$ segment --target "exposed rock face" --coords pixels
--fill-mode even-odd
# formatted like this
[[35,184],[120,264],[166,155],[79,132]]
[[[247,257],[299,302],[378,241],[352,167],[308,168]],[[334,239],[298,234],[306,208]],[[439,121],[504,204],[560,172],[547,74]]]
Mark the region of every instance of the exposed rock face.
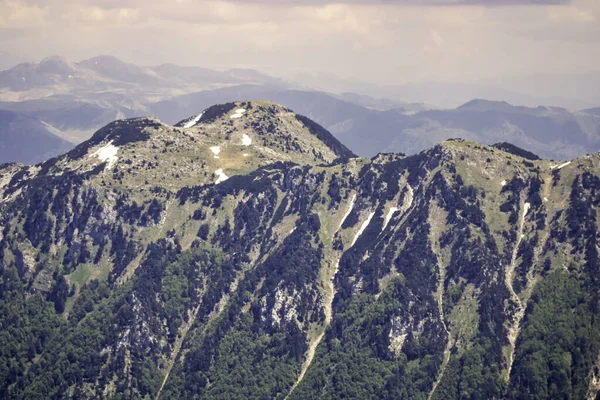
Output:
[[[0,295],[3,328],[14,336],[23,329],[7,310],[18,306],[45,321],[48,328],[21,347],[12,338],[2,356],[22,360],[20,366],[0,370],[0,395],[8,397],[94,398],[116,396],[136,398],[514,398],[594,397],[598,389],[597,365],[600,348],[598,300],[597,210],[600,199],[600,155],[583,158],[557,168],[549,161],[523,158],[510,146],[510,152],[465,141],[447,141],[416,156],[382,155],[369,160],[356,158],[321,127],[280,106],[259,101],[217,106],[172,127],[150,118],[115,122],[73,151],[36,167],[4,166],[0,183],[2,285]],[[218,169],[229,178],[215,184]],[[42,330],[33,324],[29,333]]]

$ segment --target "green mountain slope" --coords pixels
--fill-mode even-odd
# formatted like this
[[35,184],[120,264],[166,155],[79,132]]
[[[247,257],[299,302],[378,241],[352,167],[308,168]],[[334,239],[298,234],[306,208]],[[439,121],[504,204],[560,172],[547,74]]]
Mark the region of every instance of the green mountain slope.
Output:
[[218,105],[173,127],[152,119],[123,120],[109,125],[70,153],[34,167],[4,166],[0,186],[2,280],[0,284],[0,398],[165,398],[249,399],[366,398],[447,399],[458,398],[594,398],[599,390],[598,254],[597,245],[600,156],[594,155],[561,165],[521,157],[519,149],[506,145],[495,148],[464,141],[448,141],[412,157],[387,154],[360,160],[316,124],[280,106],[263,102]]

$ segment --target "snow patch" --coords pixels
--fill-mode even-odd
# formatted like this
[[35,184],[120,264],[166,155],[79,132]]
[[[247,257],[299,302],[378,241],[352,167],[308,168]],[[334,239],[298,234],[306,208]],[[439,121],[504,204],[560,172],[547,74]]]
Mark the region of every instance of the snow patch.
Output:
[[21,77],[23,81],[25,81],[27,80],[23,77]]
[[551,166],[551,170],[559,170],[571,164],[572,162],[571,160],[560,165]]
[[503,187],[507,185],[507,181],[505,180],[504,179],[501,183],[502,188]]
[[250,146],[252,144],[252,140],[247,134],[243,134],[242,143],[242,145],[246,146]]
[[216,156],[218,156],[220,154],[221,150],[220,146],[212,146],[214,147],[210,147],[211,152]]
[[375,212],[372,212],[367,219],[362,225],[360,229],[355,236],[353,241],[351,247],[354,246],[359,237],[360,237],[371,221],[371,220],[375,214]]
[[243,157],[247,157],[250,155],[248,153],[244,153],[243,156]]
[[194,126],[198,123],[202,116],[203,116],[204,112],[201,113],[196,116],[196,117],[189,121],[184,125],[184,128],[190,128]]
[[[523,215],[522,216],[521,225],[520,229],[523,233],[523,229],[525,222],[526,217],[531,207],[531,204],[527,202],[528,203],[524,203]],[[521,238],[524,238],[524,234],[522,233],[521,234]]]
[[351,200],[350,206],[342,219],[336,231],[336,233],[340,230],[345,221],[352,211],[356,200],[356,194],[354,194]]
[[405,197],[404,202],[401,208],[401,210],[403,213],[407,211],[412,205],[414,198],[414,191],[411,185],[407,183],[407,194]]
[[229,178],[228,176],[224,174],[223,169],[219,169],[215,171],[216,176],[217,174],[217,179],[215,182],[216,185],[225,181]]
[[113,145],[112,141],[107,144],[96,151],[93,155],[98,157],[102,162],[107,162],[108,168],[112,168],[118,160],[117,154],[119,149],[119,147]]
[[383,231],[384,231],[395,213],[400,210],[396,207],[392,207],[385,218],[384,224],[382,230]]
[[229,118],[233,119],[237,119],[243,116],[243,114],[247,111],[244,109],[239,108],[241,109],[237,109],[234,114]]
[[291,229],[289,233],[290,234],[294,233],[296,229],[296,227],[295,227]]
[[547,197],[544,197],[543,201],[546,202],[548,202],[549,201]]

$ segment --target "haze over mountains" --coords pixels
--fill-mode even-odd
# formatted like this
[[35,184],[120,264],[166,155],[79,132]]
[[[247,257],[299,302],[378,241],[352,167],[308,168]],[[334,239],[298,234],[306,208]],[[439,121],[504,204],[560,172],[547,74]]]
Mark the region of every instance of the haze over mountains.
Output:
[[[19,158],[5,150],[0,155],[0,162],[19,161],[33,163],[64,150],[65,141],[76,144],[90,137],[93,132],[114,120],[142,116],[154,116],[168,123],[173,124],[216,103],[247,100],[268,100],[283,104],[317,121],[360,156],[370,157],[380,152],[397,152],[413,154],[447,139],[459,137],[489,144],[505,140],[547,158],[569,159],[597,151],[600,147],[600,117],[593,107],[585,111],[572,111],[564,108],[543,106],[529,108],[511,105],[506,102],[472,99],[457,108],[443,109],[434,101],[447,102],[436,90],[414,87],[409,90],[374,91],[372,86],[332,79],[324,86],[317,81],[311,82],[317,87],[323,87],[336,93],[329,93],[312,89],[305,85],[268,76],[254,70],[238,69],[219,71],[196,67],[184,67],[168,64],[152,67],[140,67],[105,55],[76,63],[60,57],[50,57],[38,63],[24,63],[0,72],[0,108],[38,121],[39,128],[28,133],[30,139],[43,132],[44,137],[58,136],[44,152],[32,154],[30,158]],[[344,91],[344,87],[382,96],[378,97]],[[457,94],[463,93],[459,89],[440,86],[443,90]],[[0,138],[0,148],[10,149],[12,144]],[[9,124],[9,120],[5,113],[0,121],[0,126]],[[475,90],[477,94],[492,93]],[[28,147],[24,141],[19,146]]]

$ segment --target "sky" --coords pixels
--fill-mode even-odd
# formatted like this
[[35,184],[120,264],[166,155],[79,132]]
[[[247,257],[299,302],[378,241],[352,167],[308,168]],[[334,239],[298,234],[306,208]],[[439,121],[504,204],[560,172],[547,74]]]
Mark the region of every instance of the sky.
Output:
[[507,77],[524,77],[537,74],[578,74],[600,71],[600,0],[338,0],[231,0],[225,1],[173,0],[0,0],[0,57],[35,60],[57,54],[77,61],[102,54],[114,55],[126,61],[143,65],[153,65],[168,62],[181,65],[195,65],[214,68],[249,67],[280,76],[289,76],[303,72],[336,74],[382,84],[400,84],[410,82],[478,82]]

